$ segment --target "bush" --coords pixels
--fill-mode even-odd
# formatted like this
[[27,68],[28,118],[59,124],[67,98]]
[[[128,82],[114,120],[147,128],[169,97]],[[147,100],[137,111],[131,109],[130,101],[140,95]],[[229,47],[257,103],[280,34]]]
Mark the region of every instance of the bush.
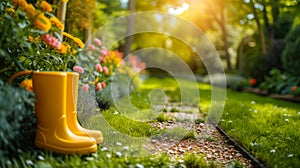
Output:
[[289,32],[286,38],[286,46],[282,54],[282,60],[283,66],[285,71],[295,76],[296,76],[300,77],[300,73],[299,69],[300,65],[300,24],[293,29],[293,30]]
[[292,94],[297,95],[298,93],[298,86],[300,86],[300,79],[291,75],[286,73],[282,73],[280,70],[276,69],[272,69],[269,74],[269,75],[265,77],[265,81],[261,83],[259,87],[263,89],[268,91],[269,93],[288,94]]
[[36,118],[34,114],[34,94],[23,89],[19,88],[15,88],[6,84],[0,79],[0,120],[1,124],[0,131],[0,158],[5,160],[5,157],[9,157],[13,155],[17,154],[18,151],[27,149],[33,146],[33,138],[35,134],[36,126]]
[[[227,87],[234,90],[241,90],[245,87],[247,83],[246,79],[240,76],[236,75],[226,74],[226,87]],[[223,80],[224,82],[223,75],[221,74],[213,74],[215,75],[206,76],[202,82],[209,83],[212,81],[210,80],[214,81],[215,84],[219,86],[224,86]]]

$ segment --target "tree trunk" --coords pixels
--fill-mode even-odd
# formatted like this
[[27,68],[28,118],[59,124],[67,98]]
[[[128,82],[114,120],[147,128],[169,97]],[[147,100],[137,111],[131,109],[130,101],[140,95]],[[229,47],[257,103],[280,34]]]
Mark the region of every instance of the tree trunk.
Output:
[[90,18],[92,18],[90,14],[88,22],[88,27],[85,27],[84,32],[84,36],[85,44],[87,47],[90,43],[91,45],[91,39],[90,39],[92,32],[92,19]]
[[[62,2],[62,0],[58,8],[57,14],[57,18],[61,21],[64,26],[65,24],[66,15],[67,7],[67,2]],[[61,32],[61,38],[62,36],[63,29]]]
[[223,8],[221,12],[221,19],[220,26],[222,30],[223,36],[223,40],[224,44],[223,49],[225,52],[225,56],[227,65],[227,69],[228,71],[232,71],[232,67],[230,57],[230,55],[228,51],[229,47],[228,40],[228,34],[226,26],[226,24],[225,9],[226,8],[222,7]]
[[[127,29],[126,40],[124,48],[124,54],[125,58],[128,54],[130,54],[132,42],[133,42],[133,36],[131,34],[133,33],[134,23],[134,16],[130,15],[128,18],[129,19],[127,23]],[[130,12],[131,15],[134,12],[135,6],[135,1],[133,0],[129,0],[128,3],[128,9]]]
[[264,31],[260,23],[256,9],[254,6],[254,4],[253,0],[249,1],[251,2],[251,6],[253,11],[255,21],[257,25],[260,39],[262,53],[265,54],[266,54],[266,50],[265,37]]
[[243,73],[244,68],[243,70],[244,64],[243,59],[244,55],[243,57],[244,50],[244,46],[251,41],[251,37],[249,36],[247,36],[243,38],[240,44],[240,46],[238,50],[238,58],[237,63],[238,61],[238,66],[236,67],[238,70],[238,74],[240,75],[244,74]]

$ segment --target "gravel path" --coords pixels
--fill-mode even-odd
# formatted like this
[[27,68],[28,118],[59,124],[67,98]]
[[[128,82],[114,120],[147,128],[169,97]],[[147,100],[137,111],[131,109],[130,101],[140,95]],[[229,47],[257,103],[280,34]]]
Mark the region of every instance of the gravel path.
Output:
[[[241,153],[234,148],[234,146],[230,145],[227,141],[218,131],[213,125],[206,123],[194,123],[195,119],[201,118],[201,114],[197,113],[190,113],[199,109],[192,107],[179,107],[177,112],[169,112],[170,109],[174,109],[179,104],[173,104],[169,105],[165,108],[165,114],[173,119],[169,121],[165,122],[153,122],[151,126],[158,128],[162,130],[170,130],[178,128],[185,129],[184,133],[185,132],[192,132],[195,134],[190,138],[185,138],[182,136],[171,136],[168,134],[163,134],[159,136],[152,139],[149,147],[153,153],[165,153],[173,157],[180,157],[188,153],[193,153],[198,155],[203,155],[207,161],[213,161],[223,165],[225,165],[235,160],[240,162],[246,167],[254,167],[251,165],[251,161],[243,157]],[[180,132],[180,129],[177,131]]]

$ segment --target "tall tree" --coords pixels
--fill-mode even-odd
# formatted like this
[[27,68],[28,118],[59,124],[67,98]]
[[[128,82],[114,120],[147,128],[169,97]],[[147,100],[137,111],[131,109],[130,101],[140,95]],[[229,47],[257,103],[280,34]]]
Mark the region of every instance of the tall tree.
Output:
[[[124,48],[124,52],[123,50],[125,56],[126,56],[130,53],[131,47],[133,40],[133,36],[131,35],[133,31],[134,23],[134,16],[132,15],[130,15],[128,18],[127,27],[127,35],[125,44]],[[128,9],[130,13],[131,14],[135,11],[135,0],[129,0],[128,3]]]

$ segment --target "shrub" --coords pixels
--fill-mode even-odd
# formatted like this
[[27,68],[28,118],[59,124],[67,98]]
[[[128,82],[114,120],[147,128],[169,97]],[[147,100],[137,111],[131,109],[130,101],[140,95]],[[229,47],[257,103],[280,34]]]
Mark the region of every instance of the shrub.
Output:
[[282,60],[283,66],[285,71],[295,76],[296,76],[300,77],[300,73],[299,69],[300,65],[300,24],[293,29],[293,30],[289,32],[286,38],[286,46],[282,54]]
[[19,149],[24,150],[29,148],[33,146],[33,138],[35,134],[36,123],[36,119],[34,113],[34,94],[23,89],[19,88],[15,88],[6,84],[0,79],[0,120],[1,124],[0,131],[0,158],[4,159],[7,157],[17,154]]
[[[12,5],[10,0],[5,0],[0,2],[0,46],[0,78],[5,80],[10,76],[19,71],[24,70],[62,71],[70,70],[75,62],[75,58],[77,51],[84,47],[84,45],[81,40],[65,32],[63,34],[65,37],[63,42],[59,42],[61,38],[60,33],[63,29],[63,24],[55,17],[50,12],[51,10],[44,11],[38,4],[32,4],[22,0],[23,4],[19,4],[21,1],[13,1]],[[42,2],[46,3],[48,2],[44,1]],[[50,4],[48,4],[50,8]]]
[[297,95],[299,87],[296,87],[300,85],[300,79],[296,77],[286,73],[282,73],[280,70],[276,69],[272,69],[269,74],[269,75],[265,77],[265,81],[260,84],[259,87],[266,90],[270,93],[287,94],[293,94]]

